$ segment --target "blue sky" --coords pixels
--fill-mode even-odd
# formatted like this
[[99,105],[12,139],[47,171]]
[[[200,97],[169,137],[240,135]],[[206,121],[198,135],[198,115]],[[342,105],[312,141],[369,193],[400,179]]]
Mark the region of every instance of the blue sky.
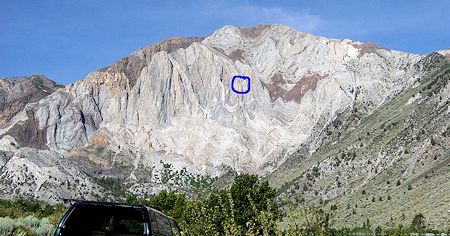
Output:
[[189,0],[163,1],[137,0],[42,0],[38,1],[22,0],[0,1],[0,77],[8,77],[38,73],[64,84],[70,83],[83,78],[90,72],[108,65],[129,54],[137,49],[172,36],[195,36],[206,35],[227,24],[249,26],[258,24],[279,23],[289,25],[297,30],[334,38],[348,38],[361,41],[372,41],[388,48],[417,53],[426,53],[450,47],[450,0],[410,1],[399,0],[355,1],[342,0],[338,1],[281,1],[243,1],[233,0],[227,1]]

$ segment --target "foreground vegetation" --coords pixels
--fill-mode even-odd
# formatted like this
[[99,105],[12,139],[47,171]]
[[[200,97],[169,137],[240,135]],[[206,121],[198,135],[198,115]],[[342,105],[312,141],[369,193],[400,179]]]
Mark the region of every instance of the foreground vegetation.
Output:
[[325,209],[308,206],[304,204],[293,204],[289,202],[277,203],[276,198],[276,190],[269,186],[267,182],[260,181],[256,176],[248,175],[238,175],[231,186],[220,190],[213,191],[206,199],[194,200],[189,200],[185,194],[163,191],[159,194],[147,200],[140,200],[132,196],[128,198],[128,203],[143,204],[155,208],[175,218],[184,232],[190,235],[319,235],[410,235],[414,233],[422,234],[426,232],[436,234],[441,232],[425,228],[425,217],[420,213],[410,220],[405,219],[405,226],[399,225],[394,228],[386,228],[371,225],[370,220],[366,220],[363,225],[350,228],[334,228],[333,223],[333,214]]
[[[260,181],[257,176],[247,175],[238,175],[230,187],[213,191],[207,198],[194,200],[190,199],[183,193],[179,193],[163,191],[150,199],[139,199],[132,195],[127,198],[128,203],[147,205],[168,214],[177,220],[183,232],[188,235],[227,235],[231,236],[238,235],[302,235],[410,235],[411,233],[438,232],[433,230],[425,229],[425,217],[421,214],[417,214],[407,228],[400,225],[396,228],[384,229],[379,226],[371,226],[369,218],[363,225],[352,228],[343,228],[337,229],[333,227],[333,216],[330,212],[320,208],[309,207],[305,205],[292,204],[288,202],[276,203],[276,190],[265,181]],[[52,235],[57,223],[66,210],[64,205],[50,205],[40,202],[23,200],[19,199],[14,201],[0,200],[0,235]]]
[[52,235],[57,223],[66,210],[66,207],[62,205],[50,205],[42,202],[19,199],[12,201],[4,200],[0,200],[0,235],[20,235],[24,236],[33,235]]

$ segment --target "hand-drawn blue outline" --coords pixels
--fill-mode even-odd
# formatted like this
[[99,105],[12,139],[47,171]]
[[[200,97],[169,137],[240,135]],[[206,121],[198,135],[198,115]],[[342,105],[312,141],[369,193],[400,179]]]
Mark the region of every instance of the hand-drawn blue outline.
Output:
[[[250,77],[246,76],[236,75],[237,76],[233,76],[231,84],[231,87],[233,91],[234,92],[238,94],[245,94],[249,93],[250,89],[250,84],[251,80]],[[234,82],[236,78],[245,79],[243,80],[248,80],[248,86],[246,91],[239,91],[234,88]]]

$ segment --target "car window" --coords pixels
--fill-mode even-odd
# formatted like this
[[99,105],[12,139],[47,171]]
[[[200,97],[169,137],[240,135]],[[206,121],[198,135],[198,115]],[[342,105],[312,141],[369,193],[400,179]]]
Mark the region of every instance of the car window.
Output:
[[159,212],[150,210],[150,219],[152,227],[152,234],[156,236],[172,236],[172,229],[168,218]]
[[172,235],[175,236],[181,236],[180,231],[177,224],[175,220],[169,218],[170,225],[171,227]]
[[156,220],[155,212],[151,210],[149,210],[149,215],[151,226],[152,235],[156,235],[160,234],[158,232],[158,226]]
[[75,207],[64,224],[65,233],[69,235],[104,235],[106,232],[109,235],[142,235],[144,232],[144,224],[143,211],[144,210],[130,207],[111,206],[93,205],[80,205]]

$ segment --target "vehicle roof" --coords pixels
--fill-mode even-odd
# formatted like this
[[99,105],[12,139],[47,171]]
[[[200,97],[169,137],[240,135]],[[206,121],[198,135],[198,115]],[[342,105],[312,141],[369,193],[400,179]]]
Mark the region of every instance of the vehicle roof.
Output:
[[69,199],[64,199],[65,204],[66,203],[68,202],[72,205],[76,205],[74,204],[81,205],[94,205],[113,206],[127,207],[142,208],[146,208],[146,206],[138,204],[133,204],[114,202],[109,202],[91,201],[87,200]]
[[137,208],[147,208],[147,209],[161,214],[168,218],[169,218],[175,221],[173,218],[165,214],[160,211],[150,207],[144,205],[138,204],[121,203],[115,202],[109,202],[91,201],[87,200],[69,199],[64,199],[62,200],[66,203],[68,202],[72,205],[91,205],[110,206],[126,207]]
[[165,216],[170,219],[174,220],[175,222],[175,219],[158,210],[155,209],[147,206],[145,206],[147,209],[161,214]]

